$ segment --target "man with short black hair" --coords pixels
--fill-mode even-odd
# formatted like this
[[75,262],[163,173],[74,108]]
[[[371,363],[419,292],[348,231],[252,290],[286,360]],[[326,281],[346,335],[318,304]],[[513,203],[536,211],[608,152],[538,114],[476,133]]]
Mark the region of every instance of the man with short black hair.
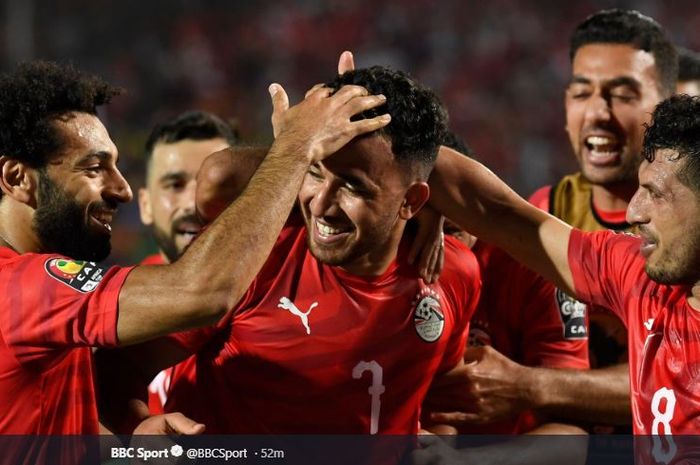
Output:
[[694,96],[700,95],[700,54],[683,47],[677,47],[678,54],[679,70],[676,93]]
[[[635,11],[614,9],[600,11],[588,17],[577,26],[570,39],[570,53],[572,76],[565,95],[566,127],[573,150],[581,169],[576,173],[566,176],[554,185],[541,188],[529,199],[533,204],[572,225],[587,231],[607,229],[626,231],[632,227],[625,219],[627,205],[638,187],[637,170],[642,160],[643,132],[657,103],[674,93],[677,79],[677,62],[675,48],[658,22]],[[480,400],[476,415],[451,414],[437,417],[442,421],[452,420],[459,423],[482,413],[496,419],[522,409],[532,408],[584,423],[596,432],[608,432],[629,430],[630,415],[626,328],[618,315],[604,308],[588,306],[588,311],[591,370],[581,371],[534,368],[513,364],[505,366],[500,359],[491,356],[489,375],[481,377],[476,394]],[[473,395],[459,403],[461,409],[474,408]],[[561,294],[560,303],[571,306],[569,297]]]
[[[279,84],[270,85],[274,125],[278,137],[243,193],[174,264],[164,266],[108,267],[97,263],[110,253],[111,223],[119,205],[132,199],[131,189],[117,167],[117,150],[95,111],[119,92],[101,79],[47,61],[22,64],[14,73],[0,76],[0,228],[0,382],[0,434],[97,434],[99,430],[92,377],[92,348],[134,344],[179,330],[213,324],[237,303],[264,262],[294,202],[300,184],[310,164],[318,162],[356,136],[382,128],[390,119],[384,116],[351,122],[353,115],[383,103],[382,97],[370,96],[359,86],[348,86],[332,96],[319,90],[291,109],[285,92]],[[188,426],[201,432],[201,424]]]

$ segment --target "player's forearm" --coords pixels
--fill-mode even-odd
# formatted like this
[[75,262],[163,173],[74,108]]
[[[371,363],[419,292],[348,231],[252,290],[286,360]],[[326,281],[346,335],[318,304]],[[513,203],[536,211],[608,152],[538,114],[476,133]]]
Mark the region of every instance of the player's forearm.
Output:
[[489,170],[481,164],[445,147],[441,147],[437,161],[429,182],[431,190],[430,204],[468,232],[503,249],[520,261],[573,295],[573,282],[568,264],[568,241],[571,227],[529,204]]
[[210,226],[188,249],[180,259],[170,266],[152,267],[137,267],[128,277],[120,293],[119,337],[122,344],[133,343],[167,333],[214,322],[238,302],[265,261],[293,205],[301,183],[312,157],[306,145],[287,140],[278,139],[251,179],[246,189]]
[[578,421],[595,422],[624,425],[631,423],[631,413],[628,364],[600,369],[586,370],[571,370],[540,368],[529,368],[527,377],[532,388],[533,407],[554,416]]

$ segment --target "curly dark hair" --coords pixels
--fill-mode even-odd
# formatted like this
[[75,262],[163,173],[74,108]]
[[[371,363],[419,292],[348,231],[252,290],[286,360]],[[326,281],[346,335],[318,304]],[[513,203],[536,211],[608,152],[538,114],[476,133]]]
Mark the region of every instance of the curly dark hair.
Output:
[[49,156],[57,151],[62,143],[52,124],[55,119],[70,112],[82,112],[96,114],[96,107],[109,102],[112,97],[120,93],[121,89],[113,87],[98,77],[84,74],[70,65],[61,65],[52,62],[34,61],[20,64],[13,73],[0,75],[0,154],[23,162],[35,168],[45,167]]
[[683,47],[677,47],[679,68],[678,73],[678,81],[681,82],[687,81],[700,80],[700,53],[698,53]]
[[659,83],[659,89],[663,96],[667,97],[672,95],[675,91],[678,74],[678,62],[676,50],[673,44],[668,38],[662,26],[651,18],[633,10],[610,9],[598,12],[590,16],[578,25],[571,37],[570,42],[569,55],[572,62],[578,49],[584,45],[605,43],[614,44],[626,44],[638,49],[651,53],[655,60]]
[[427,179],[434,165],[440,143],[444,140],[447,129],[447,113],[436,94],[432,91],[418,84],[406,73],[379,66],[346,72],[326,85],[337,90],[344,85],[352,84],[365,87],[372,95],[383,94],[387,99],[384,105],[362,113],[357,119],[370,118],[386,113],[391,114],[391,122],[379,131],[390,139],[394,156],[400,162],[405,162],[421,179]]
[[678,159],[687,159],[677,173],[680,181],[691,188],[697,193],[700,193],[700,97],[693,97],[686,95],[676,95],[660,103],[656,108],[652,116],[652,120],[645,132],[643,151],[644,156],[649,162],[653,162],[657,151],[664,149],[670,149],[678,152]]

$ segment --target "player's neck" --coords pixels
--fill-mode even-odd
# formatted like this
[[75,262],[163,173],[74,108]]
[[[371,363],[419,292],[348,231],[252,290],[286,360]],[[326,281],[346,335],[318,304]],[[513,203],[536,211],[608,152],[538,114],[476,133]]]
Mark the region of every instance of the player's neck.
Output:
[[612,185],[593,185],[592,188],[593,203],[596,209],[608,212],[622,211],[626,210],[631,199],[638,187],[636,183],[620,183]]
[[395,260],[398,252],[398,248],[402,237],[403,229],[401,230],[383,244],[376,247],[373,250],[351,262],[340,266],[343,271],[353,275],[366,277],[379,276],[385,273]]

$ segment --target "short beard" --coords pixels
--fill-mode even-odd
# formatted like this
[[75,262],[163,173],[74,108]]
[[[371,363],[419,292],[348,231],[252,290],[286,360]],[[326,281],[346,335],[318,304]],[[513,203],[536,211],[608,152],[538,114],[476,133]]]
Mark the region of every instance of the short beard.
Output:
[[182,255],[189,245],[181,251],[178,248],[175,239],[178,229],[182,224],[187,222],[201,224],[199,218],[194,214],[186,214],[178,218],[173,221],[170,227],[170,233],[167,232],[153,223],[152,228],[153,237],[159,250],[167,257],[169,263],[173,263]]
[[[39,170],[38,203],[34,216],[32,226],[40,241],[44,252],[60,254],[77,260],[96,261],[101,261],[108,257],[111,251],[110,236],[105,234],[99,234],[88,228],[86,208],[79,204],[62,189],[51,180],[45,170]],[[90,207],[95,208],[105,205],[108,209],[115,209],[115,206],[100,202]]]
[[175,262],[180,255],[172,235],[170,235],[165,231],[154,224],[152,227],[152,233],[158,249],[167,257],[169,263]]

